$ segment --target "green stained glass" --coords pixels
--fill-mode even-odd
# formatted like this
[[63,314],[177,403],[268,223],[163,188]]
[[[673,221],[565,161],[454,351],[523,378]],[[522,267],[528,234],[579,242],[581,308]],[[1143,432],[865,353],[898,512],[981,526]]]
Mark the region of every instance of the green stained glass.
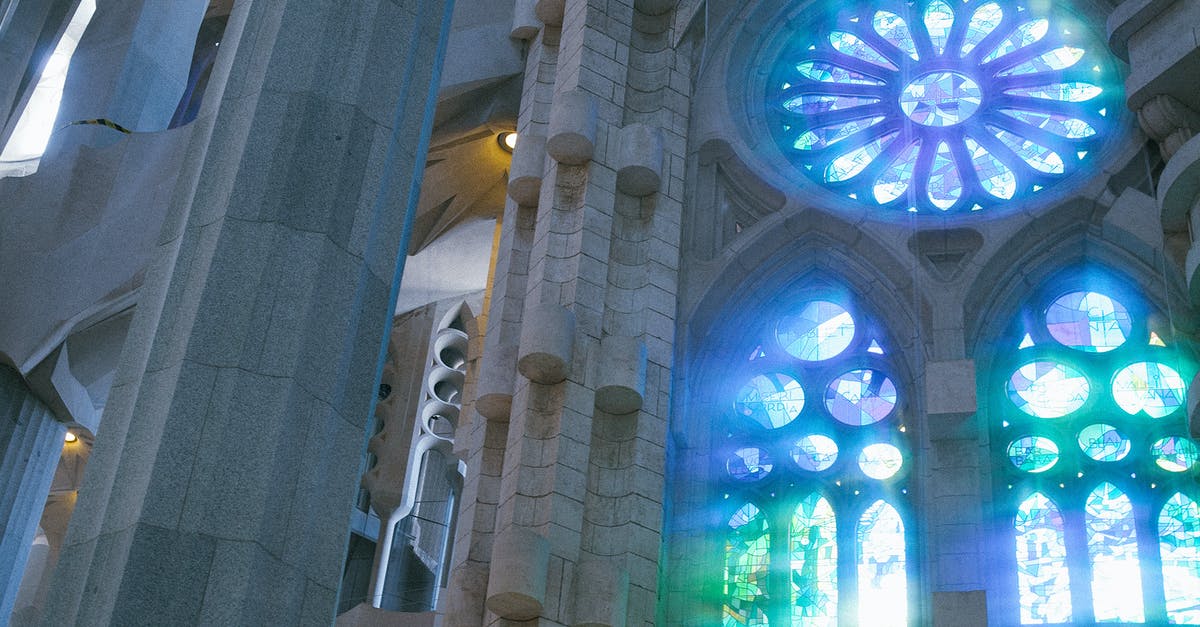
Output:
[[741,415],[752,420],[769,429],[777,428],[788,424],[799,415],[804,405],[804,391],[798,382],[790,376],[782,373],[756,375],[739,391],[735,403],[735,410]]
[[727,537],[725,553],[724,588],[725,597],[723,627],[768,627],[766,608],[768,588],[770,541],[768,525],[765,515],[753,504],[746,504],[732,515],[729,523],[730,531]]
[[1007,390],[1010,400],[1022,411],[1033,416],[1043,418],[1058,418],[1076,411],[1086,402],[1090,392],[1090,388],[1087,378],[1076,370],[1066,365],[1045,361],[1035,361],[1020,367],[1010,378],[1007,384]]
[[954,25],[955,17],[954,11],[945,0],[934,0],[926,6],[923,21],[930,38],[931,43],[937,55],[941,55],[944,51]]
[[810,115],[830,111],[839,111],[880,102],[880,98],[855,96],[837,95],[805,94],[791,98],[782,105],[790,112]]
[[1088,497],[1085,509],[1089,554],[1092,566],[1092,592],[1095,617],[1098,622],[1144,622],[1140,565],[1132,504],[1127,496],[1113,484],[1106,482],[1099,485]]
[[1096,461],[1107,462],[1119,461],[1127,456],[1131,449],[1131,442],[1114,427],[1103,423],[1090,425],[1082,429],[1078,435],[1077,441],[1082,451],[1090,458]]
[[825,404],[831,415],[840,422],[854,426],[868,425],[881,421],[889,415],[896,404],[897,394],[895,386],[890,379],[878,371],[868,369],[852,370],[839,376],[825,390]]
[[1013,118],[1062,137],[1070,139],[1081,139],[1094,136],[1097,132],[1091,125],[1082,120],[1065,115],[1054,113],[1044,113],[1001,108],[1001,112]]
[[964,56],[973,50],[990,34],[999,26],[1003,17],[1003,12],[998,4],[992,1],[977,8],[970,19],[961,50]]
[[836,460],[838,455],[838,448],[833,439],[823,435],[816,434],[805,436],[799,439],[793,447],[791,452],[793,459],[800,468],[807,471],[819,472],[830,468]]
[[1019,87],[1008,89],[1003,93],[1033,98],[1066,102],[1082,102],[1093,99],[1102,93],[1103,89],[1093,84],[1082,82],[1069,82],[1065,83],[1058,83],[1032,87]]
[[1031,473],[1040,473],[1050,469],[1059,461],[1059,449],[1056,443],[1049,438],[1037,436],[1026,436],[1013,441],[1008,447],[1007,451],[1010,461],[1020,470]]
[[994,197],[1007,200],[1014,196],[1016,189],[1016,179],[1011,169],[998,159],[972,138],[966,137],[964,141],[972,160],[972,164],[980,182],[985,191]]
[[802,305],[798,313],[783,317],[776,329],[776,337],[782,348],[794,357],[806,361],[819,361],[831,358],[843,352],[849,345],[854,336],[855,328],[854,320],[847,311],[838,304],[826,301],[811,301]]
[[864,474],[873,479],[882,480],[890,478],[898,472],[903,464],[903,456],[898,448],[890,444],[878,443],[864,447],[858,458],[859,465]]
[[1170,436],[1157,440],[1152,446],[1151,451],[1157,465],[1165,470],[1178,473],[1190,470],[1200,458],[1200,451],[1194,443],[1186,438],[1175,436]]
[[1142,411],[1154,418],[1161,418],[1173,413],[1184,405],[1186,386],[1181,376],[1173,369],[1165,364],[1154,362],[1138,362],[1121,369],[1114,377],[1112,384],[1113,396],[1119,406],[1129,414],[1136,414]]
[[1127,309],[1119,302],[1101,293],[1077,291],[1066,294],[1056,299],[1046,311],[1046,326],[1052,337],[1066,346],[1087,352],[1108,352],[1124,344],[1132,328],[1132,320]]
[[1038,42],[1046,35],[1049,29],[1049,21],[1043,18],[1039,18],[1022,24],[1015,29],[1009,36],[1002,41],[986,56],[982,59],[982,63],[988,63],[1023,48]]
[[903,522],[897,510],[886,502],[879,500],[866,509],[860,518],[856,530],[858,557],[858,624],[876,627],[904,627],[908,624],[907,604],[906,554]]
[[792,519],[790,535],[792,614],[792,625],[807,627],[837,627],[838,580],[837,575],[837,539],[835,514],[828,501],[819,495],[814,493],[802,500],[796,508]]
[[918,140],[901,151],[888,166],[876,181],[873,190],[877,202],[884,204],[902,197],[908,190],[912,182],[913,171],[920,148],[920,141]]
[[886,11],[878,11],[873,18],[873,25],[876,32],[881,37],[915,60],[919,59],[914,39],[906,21],[897,14]]
[[872,85],[883,85],[882,81],[828,62],[818,61],[805,61],[796,66],[797,71],[804,77],[814,81],[827,83]]
[[830,33],[829,38],[831,45],[837,50],[842,53],[891,70],[897,70],[896,66],[877,50],[853,34],[839,30]]
[[1200,508],[1194,500],[1181,493],[1175,493],[1163,506],[1158,519],[1158,532],[1168,619],[1173,624],[1200,624],[1200,533]]
[[1063,623],[1069,621],[1072,614],[1063,519],[1057,506],[1041,492],[1035,492],[1020,504],[1014,521],[1021,618],[1023,624]]
[[875,117],[847,122],[842,122],[834,125],[812,129],[799,136],[794,145],[797,150],[811,150],[820,149],[836,143],[860,131],[875,125],[884,120],[884,117]]
[[1061,157],[1055,152],[1047,147],[1009,131],[1004,130],[994,126],[988,125],[989,130],[1032,168],[1041,172],[1051,174],[1062,174],[1064,170],[1064,163]]
[[891,142],[898,136],[898,132],[891,132],[864,145],[847,152],[833,160],[826,170],[825,177],[827,182],[838,182],[848,180],[859,174],[878,157]]
[[1069,46],[1061,46],[1020,64],[999,73],[998,76],[1022,75],[1033,74],[1065,69],[1075,65],[1085,54],[1085,50]]
[[963,192],[962,178],[958,168],[957,162],[947,142],[939,142],[931,168],[927,188],[928,197],[933,204],[940,209],[947,210],[956,204],[961,197]]

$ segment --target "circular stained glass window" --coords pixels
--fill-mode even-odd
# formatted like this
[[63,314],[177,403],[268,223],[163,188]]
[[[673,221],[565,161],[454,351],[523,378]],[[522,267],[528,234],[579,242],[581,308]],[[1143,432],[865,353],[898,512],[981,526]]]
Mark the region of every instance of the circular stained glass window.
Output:
[[804,361],[818,361],[832,358],[845,350],[853,338],[855,327],[854,320],[847,311],[838,304],[826,301],[812,301],[802,305],[798,313],[784,317],[777,326],[776,334],[779,344],[791,355]]
[[1172,472],[1184,472],[1192,468],[1200,457],[1200,451],[1195,444],[1186,438],[1171,436],[1156,441],[1152,446],[1152,454],[1157,465],[1165,470]]
[[798,382],[790,376],[780,373],[755,375],[739,392],[734,406],[738,413],[757,422],[768,429],[778,428],[789,423],[799,415],[804,405],[804,391]]
[[1025,436],[1014,441],[1007,447],[1007,453],[1011,462],[1020,470],[1032,473],[1039,473],[1050,469],[1056,464],[1059,458],[1059,449],[1056,443],[1051,439],[1039,436]]
[[1082,429],[1078,435],[1077,441],[1082,451],[1091,459],[1103,462],[1114,462],[1125,458],[1131,449],[1131,442],[1114,427],[1103,423],[1090,425]]
[[1109,110],[1120,98],[1105,44],[1049,9],[1050,3],[1031,5],[1007,1],[917,0],[877,9],[866,3],[855,3],[818,21],[811,30],[797,34],[778,59],[767,90],[768,121],[779,148],[802,172],[822,185],[868,205],[925,213],[968,212],[1006,203],[1022,195],[1040,192],[1087,164],[1107,131]]
[[1066,346],[1088,352],[1102,353],[1110,351],[1124,344],[1132,328],[1132,321],[1129,313],[1121,303],[1103,294],[1092,292],[1073,292],[1057,298],[1047,311],[1046,320],[1048,331],[1059,342]]
[[818,472],[830,468],[836,460],[838,455],[838,448],[835,442],[827,436],[816,434],[800,438],[792,448],[792,457],[799,467],[805,470]]
[[1036,361],[1020,367],[1010,378],[1007,384],[1008,397],[1022,411],[1033,416],[1043,418],[1058,418],[1071,413],[1083,406],[1089,396],[1090,388],[1087,378],[1075,369],[1063,364],[1045,361]]
[[867,369],[849,371],[837,377],[827,388],[825,394],[825,402],[828,410],[838,421],[855,426],[873,424],[887,417],[896,404],[897,398],[896,388],[889,378],[878,371]]
[[731,476],[740,481],[755,481],[767,476],[773,468],[773,462],[767,451],[756,447],[746,447],[737,450],[727,462],[726,467]]
[[879,480],[890,478],[900,470],[903,462],[903,457],[899,449],[891,444],[881,443],[866,446],[859,455],[858,462],[861,469],[868,477]]
[[1153,418],[1161,418],[1174,412],[1184,405],[1185,384],[1182,378],[1175,370],[1164,364],[1153,362],[1138,362],[1130,365],[1120,370],[1114,377],[1112,385],[1114,398],[1119,406],[1130,415],[1144,411]]

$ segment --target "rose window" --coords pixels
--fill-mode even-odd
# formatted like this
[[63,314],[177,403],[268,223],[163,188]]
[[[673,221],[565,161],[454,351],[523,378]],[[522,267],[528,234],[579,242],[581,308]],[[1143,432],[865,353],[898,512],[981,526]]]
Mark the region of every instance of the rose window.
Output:
[[1071,17],[1034,5],[996,0],[920,0],[916,2],[856,4],[817,24],[810,35],[796,37],[782,54],[769,83],[768,122],[780,150],[805,174],[827,188],[871,206],[934,214],[976,211],[1048,189],[1088,163],[1104,138],[1117,90],[1105,47]]

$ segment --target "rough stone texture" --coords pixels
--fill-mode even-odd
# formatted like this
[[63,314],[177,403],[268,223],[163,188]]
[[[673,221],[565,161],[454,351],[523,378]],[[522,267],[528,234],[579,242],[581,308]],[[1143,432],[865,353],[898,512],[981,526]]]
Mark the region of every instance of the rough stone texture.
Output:
[[527,528],[511,527],[497,537],[493,550],[491,561],[493,568],[489,579],[486,605],[488,609],[503,618],[516,621],[530,620],[539,616],[544,608],[549,556],[549,544],[546,538]]
[[957,592],[933,592],[933,619],[932,624],[936,627],[978,627],[988,624],[987,611],[986,593],[981,590]]
[[559,383],[567,377],[572,359],[575,325],[574,315],[568,310],[555,304],[543,304],[527,310],[522,330],[519,356],[517,362],[518,369],[522,375],[537,383],[550,384]]
[[609,336],[602,339],[594,369],[595,400],[597,408],[607,413],[621,415],[640,410],[643,404],[646,385],[647,356],[645,347],[638,338],[614,336]]
[[540,195],[546,155],[546,138],[536,135],[520,135],[513,155],[508,186],[508,195],[521,205],[536,206]]
[[661,135],[654,129],[644,124],[635,123],[622,128],[618,134],[617,172],[616,183],[617,189],[629,195],[641,197],[659,191],[662,174],[663,151]]

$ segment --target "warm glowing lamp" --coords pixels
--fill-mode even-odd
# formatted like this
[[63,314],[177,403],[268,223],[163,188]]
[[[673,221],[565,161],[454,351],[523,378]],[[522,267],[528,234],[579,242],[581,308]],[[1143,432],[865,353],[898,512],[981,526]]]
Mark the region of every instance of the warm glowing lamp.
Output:
[[498,135],[497,139],[502,149],[506,150],[508,152],[512,152],[515,148],[518,138],[518,134],[515,132],[503,132]]
[[76,435],[72,432],[68,431],[65,435],[64,439],[66,443],[72,443],[78,440]]

